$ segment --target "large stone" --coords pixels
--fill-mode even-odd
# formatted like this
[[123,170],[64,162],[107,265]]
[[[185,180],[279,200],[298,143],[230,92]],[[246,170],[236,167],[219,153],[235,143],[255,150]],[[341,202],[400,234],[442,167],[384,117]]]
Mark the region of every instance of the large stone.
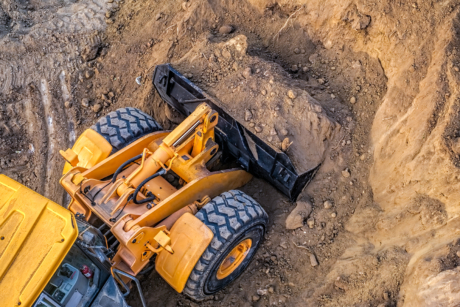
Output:
[[309,216],[312,210],[312,206],[309,202],[305,201],[298,201],[296,206],[289,215],[286,219],[286,229],[296,229],[301,227],[304,225],[303,223],[305,219]]

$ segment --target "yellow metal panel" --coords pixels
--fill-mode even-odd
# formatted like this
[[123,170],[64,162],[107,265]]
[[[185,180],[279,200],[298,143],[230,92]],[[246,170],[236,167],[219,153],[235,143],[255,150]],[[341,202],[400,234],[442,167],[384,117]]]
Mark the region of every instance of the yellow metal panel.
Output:
[[193,180],[173,194],[135,220],[132,225],[138,225],[141,227],[154,225],[178,210],[189,204],[206,196],[213,198],[229,190],[238,188],[246,184],[252,177],[252,175],[243,170],[237,169],[229,169],[227,170],[207,173],[198,178]]
[[134,157],[142,153],[145,147],[151,150],[155,150],[152,148],[156,147],[155,141],[163,138],[169,134],[169,131],[157,131],[159,132],[154,132],[143,137],[130,144],[129,145],[110,156],[98,165],[89,169],[83,173],[84,177],[88,178],[101,179],[115,172],[121,164]]
[[83,133],[77,140],[73,146],[71,151],[78,156],[77,163],[76,165],[71,165],[68,161],[64,167],[63,174],[66,174],[72,167],[77,166],[82,167],[88,169],[94,166],[108,157],[112,151],[112,147],[108,141],[103,137],[95,131],[91,129],[86,129]]
[[158,273],[178,292],[182,292],[189,277],[192,271],[199,259],[210,243],[214,235],[210,229],[192,214],[186,213],[177,220],[170,232],[171,246],[174,253],[171,254],[164,250],[159,253],[156,259],[155,266]]
[[1,306],[31,306],[54,273],[76,239],[78,234],[74,217],[69,211],[4,175],[0,175],[0,298]]

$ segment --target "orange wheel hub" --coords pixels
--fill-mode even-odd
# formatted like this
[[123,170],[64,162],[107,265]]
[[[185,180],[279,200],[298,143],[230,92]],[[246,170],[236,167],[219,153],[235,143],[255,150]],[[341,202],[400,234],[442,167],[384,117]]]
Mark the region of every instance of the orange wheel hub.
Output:
[[217,274],[217,279],[221,280],[225,278],[231,274],[243,261],[246,257],[252,245],[252,239],[246,239],[241,242],[234,248],[230,252],[225,258],[219,267]]

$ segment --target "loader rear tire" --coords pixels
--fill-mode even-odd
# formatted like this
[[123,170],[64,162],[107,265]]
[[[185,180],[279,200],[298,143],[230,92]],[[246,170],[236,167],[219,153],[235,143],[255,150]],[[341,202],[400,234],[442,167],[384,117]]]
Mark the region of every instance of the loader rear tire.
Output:
[[195,266],[182,292],[194,300],[200,301],[219,291],[237,278],[247,267],[254,256],[263,238],[268,222],[268,215],[256,201],[246,194],[237,190],[231,190],[220,195],[205,205],[195,216],[199,219],[213,231],[214,236],[211,242]]
[[91,128],[102,136],[111,144],[113,149],[111,153],[112,155],[114,153],[143,136],[150,133],[163,130],[163,129],[154,119],[137,108],[128,107],[126,108],[121,108],[108,114],[104,117],[100,118],[97,123],[92,126]]

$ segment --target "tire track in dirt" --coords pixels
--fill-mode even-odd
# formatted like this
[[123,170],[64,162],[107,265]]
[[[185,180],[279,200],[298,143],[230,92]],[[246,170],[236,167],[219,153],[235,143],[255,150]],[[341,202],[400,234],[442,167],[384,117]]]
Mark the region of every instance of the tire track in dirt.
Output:
[[43,105],[44,109],[44,114],[46,131],[48,142],[47,159],[46,157],[47,162],[45,180],[45,195],[47,196],[51,195],[50,190],[53,184],[51,182],[54,178],[52,171],[52,165],[51,161],[54,157],[54,149],[57,148],[57,144],[55,136],[55,129],[54,120],[52,116],[52,106],[48,83],[46,79],[40,79],[40,91]]

